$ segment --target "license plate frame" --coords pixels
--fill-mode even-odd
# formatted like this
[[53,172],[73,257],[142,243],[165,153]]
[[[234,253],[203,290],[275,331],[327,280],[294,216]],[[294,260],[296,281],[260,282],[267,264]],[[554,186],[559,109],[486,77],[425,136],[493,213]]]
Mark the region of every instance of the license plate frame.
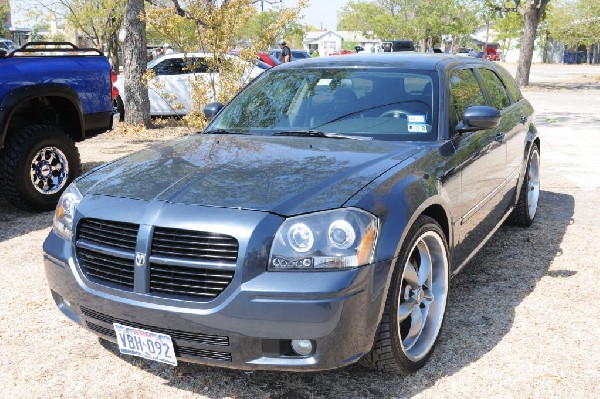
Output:
[[120,353],[144,358],[146,359],[177,366],[174,347],[172,339],[170,335],[165,334],[128,326],[117,323],[113,323],[113,327],[115,331]]

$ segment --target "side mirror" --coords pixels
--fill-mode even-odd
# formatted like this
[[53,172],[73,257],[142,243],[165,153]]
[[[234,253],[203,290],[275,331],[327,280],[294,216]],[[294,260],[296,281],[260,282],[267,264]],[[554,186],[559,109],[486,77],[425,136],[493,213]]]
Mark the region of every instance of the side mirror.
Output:
[[217,114],[224,106],[224,105],[218,102],[212,102],[207,104],[204,108],[204,114],[208,121],[212,120]]
[[457,125],[456,130],[460,133],[474,131],[482,129],[490,129],[498,126],[500,122],[500,112],[497,108],[489,106],[471,106],[464,111],[462,121]]

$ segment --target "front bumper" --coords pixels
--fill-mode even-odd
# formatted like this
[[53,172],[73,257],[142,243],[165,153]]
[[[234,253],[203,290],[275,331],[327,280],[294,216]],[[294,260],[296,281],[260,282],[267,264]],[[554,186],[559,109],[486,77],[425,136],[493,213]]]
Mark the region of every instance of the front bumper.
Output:
[[[51,232],[44,244],[44,261],[48,283],[54,299],[60,310],[71,319],[104,338],[116,342],[113,322],[172,335],[178,360],[241,369],[268,369],[293,371],[330,369],[353,363],[370,350],[382,310],[385,297],[385,286],[391,262],[383,262],[352,270],[327,272],[261,272],[240,281],[236,280],[215,300],[204,302],[186,301],[121,291],[99,286],[87,280],[81,273],[72,254],[71,243]],[[295,355],[289,346],[292,339],[307,339],[313,342],[314,352],[307,356]]]

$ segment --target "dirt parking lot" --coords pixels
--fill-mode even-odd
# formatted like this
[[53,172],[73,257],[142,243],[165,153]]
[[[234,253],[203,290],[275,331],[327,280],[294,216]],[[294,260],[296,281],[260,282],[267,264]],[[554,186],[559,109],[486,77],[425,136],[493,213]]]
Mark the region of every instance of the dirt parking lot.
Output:
[[[523,91],[535,107],[542,141],[542,189],[538,218],[530,229],[503,227],[452,283],[446,323],[438,347],[426,367],[414,375],[403,377],[380,374],[355,365],[343,369],[319,373],[247,372],[185,364],[175,367],[120,355],[113,345],[101,344],[96,336],[75,325],[56,309],[46,284],[40,247],[51,226],[52,213],[32,214],[16,210],[0,198],[0,298],[0,397],[7,398],[163,398],[404,398],[411,397],[422,398],[585,398],[600,397],[600,271],[598,257],[600,250],[600,66],[558,65],[534,65],[530,87]],[[147,138],[113,132],[104,134],[79,144],[85,170],[180,132],[163,128]],[[513,73],[516,65],[507,64]]]

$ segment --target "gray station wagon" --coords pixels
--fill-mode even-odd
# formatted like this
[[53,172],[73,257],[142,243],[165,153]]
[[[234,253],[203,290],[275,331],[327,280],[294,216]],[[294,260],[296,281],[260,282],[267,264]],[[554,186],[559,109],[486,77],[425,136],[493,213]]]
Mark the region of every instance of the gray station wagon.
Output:
[[449,282],[504,222],[529,227],[536,214],[539,194],[540,142],[534,122],[534,111],[506,70],[488,61],[462,57],[405,53],[318,58],[286,64],[270,69],[245,88],[226,106],[212,102],[204,109],[211,122],[203,132],[138,152],[96,168],[75,181],[62,196],[43,250],[49,288],[58,308],[69,318],[104,339],[118,344],[121,352],[175,365],[179,360],[233,368],[305,371],[335,368],[359,361],[381,370],[402,373],[414,372],[428,360],[438,339],[446,311]]

